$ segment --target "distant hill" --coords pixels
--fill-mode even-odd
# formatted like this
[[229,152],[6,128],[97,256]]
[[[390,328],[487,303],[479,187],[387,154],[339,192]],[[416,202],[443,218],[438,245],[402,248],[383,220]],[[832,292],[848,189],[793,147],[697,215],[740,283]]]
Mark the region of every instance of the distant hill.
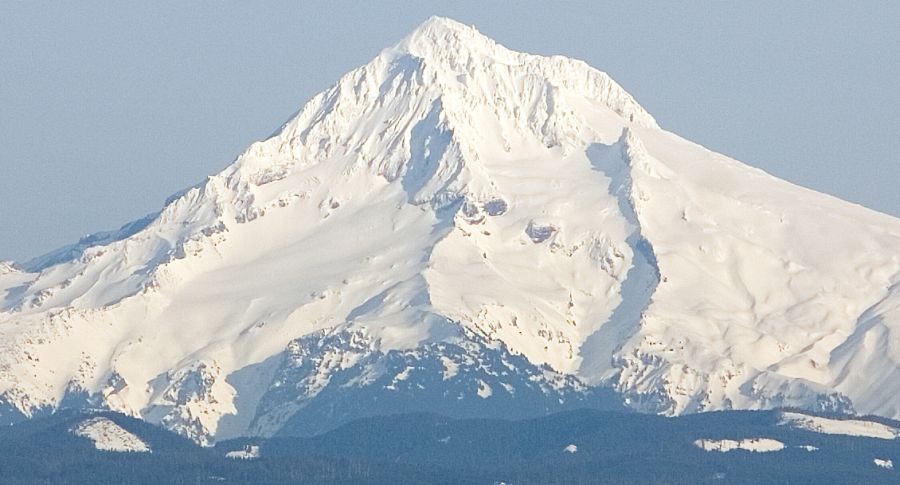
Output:
[[[783,411],[743,411],[715,412],[672,418],[638,414],[579,410],[529,420],[475,419],[452,419],[432,414],[393,415],[357,420],[325,434],[308,438],[289,437],[232,440],[204,448],[161,428],[116,414],[65,412],[4,428],[0,433],[0,465],[4,484],[195,484],[200,483],[263,484],[289,483],[356,484],[584,484],[607,483],[685,484],[706,483],[899,483],[900,470],[891,469],[900,459],[900,423],[885,420],[835,419]],[[82,423],[102,418],[108,420],[147,444],[148,451],[98,451],[95,442],[72,432]]]

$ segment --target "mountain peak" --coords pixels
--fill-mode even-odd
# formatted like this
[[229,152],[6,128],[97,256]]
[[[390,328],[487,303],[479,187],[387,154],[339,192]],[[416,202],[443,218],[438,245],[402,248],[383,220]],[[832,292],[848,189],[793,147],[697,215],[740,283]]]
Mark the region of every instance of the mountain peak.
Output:
[[[466,93],[488,89],[487,97],[514,99],[524,91],[534,90],[552,93],[561,90],[606,106],[624,119],[639,126],[659,127],[652,116],[628,93],[609,76],[582,61],[559,55],[551,56],[533,55],[508,49],[471,26],[444,17],[430,17],[391,49],[384,51],[382,60],[405,67],[410,57],[416,59],[415,66],[433,72],[431,78],[444,86],[462,83]],[[515,92],[500,93],[506,86]]]
[[424,21],[409,34],[409,37],[416,36],[422,36],[435,35],[439,36],[450,35],[465,35],[478,32],[474,27],[446,17],[436,16],[432,16]]
[[481,33],[473,27],[445,17],[432,16],[421,24],[403,39],[396,48],[400,51],[415,55],[422,56],[434,51],[454,52],[462,48],[469,50],[496,47],[496,42]]

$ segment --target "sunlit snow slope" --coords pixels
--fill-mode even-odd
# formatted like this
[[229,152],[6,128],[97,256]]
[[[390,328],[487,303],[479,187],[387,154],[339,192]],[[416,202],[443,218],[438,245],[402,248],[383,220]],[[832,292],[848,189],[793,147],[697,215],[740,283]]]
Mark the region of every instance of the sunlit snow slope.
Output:
[[202,443],[243,434],[273,435],[288,423],[303,427],[304,413],[372,395],[409,397],[411,403],[427,392],[486,410],[494,403],[533,403],[533,413],[585,399],[597,386],[613,389],[630,408],[670,414],[719,409],[788,406],[900,416],[900,220],[789,184],[662,130],[643,108],[607,75],[575,60],[514,53],[455,21],[435,18],[312,100],[270,139],[254,144],[224,171],[170,199],[159,213],[20,265],[0,264],[0,417],[17,419],[60,406],[101,406],[158,423]]
[[71,430],[74,435],[92,440],[96,449],[104,451],[123,452],[151,452],[151,448],[137,436],[123,428],[108,418],[98,417],[84,420]]

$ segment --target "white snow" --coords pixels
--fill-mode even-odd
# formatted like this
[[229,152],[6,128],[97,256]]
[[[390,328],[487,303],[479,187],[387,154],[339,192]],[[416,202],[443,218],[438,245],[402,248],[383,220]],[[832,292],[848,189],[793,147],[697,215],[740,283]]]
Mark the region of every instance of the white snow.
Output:
[[570,444],[565,447],[563,451],[567,453],[573,454],[577,452],[578,450],[578,446],[574,444]]
[[785,446],[781,441],[768,438],[749,438],[739,440],[723,439],[719,440],[707,439],[699,439],[694,442],[695,446],[706,451],[728,452],[734,450],[744,450],[754,452],[768,452],[781,451]]
[[387,385],[386,388],[390,390],[397,390],[397,384],[407,380],[414,369],[411,367],[406,367],[405,369],[396,375],[394,377],[391,384]]
[[452,359],[446,356],[441,356],[441,360],[443,365],[443,380],[447,380],[451,379],[456,376],[459,372],[459,364]]
[[[333,371],[358,365],[366,355],[435,342],[459,342],[467,331],[515,350],[531,362],[577,378],[582,383],[611,385],[637,410],[671,414],[730,408],[831,407],[900,418],[900,220],[787,183],[664,131],[636,101],[607,75],[575,59],[514,53],[466,26],[446,19],[433,19],[317,96],[271,138],[251,145],[230,167],[170,199],[160,213],[113,232],[101,233],[17,268],[7,265],[0,272],[0,397],[25,413],[61,402],[68,388],[87,391],[112,410],[145,418],[207,445],[221,435],[272,434],[289,418],[293,397],[270,416],[233,417],[253,412],[276,371],[260,364],[275,361],[293,339],[317,333],[358,332],[367,342],[364,348],[315,356],[319,371],[299,398],[312,399],[328,385]],[[460,364],[446,358],[442,377],[456,378]],[[494,381],[479,383],[478,396],[489,397]]]
[[14,263],[10,261],[0,261],[0,275],[4,275],[12,273],[21,272]]
[[478,384],[477,395],[481,398],[485,399],[489,397],[494,393],[490,385],[484,381],[479,379]]
[[876,466],[890,470],[893,470],[893,464],[892,460],[888,459],[883,459],[875,458],[873,461]]
[[151,452],[151,448],[137,436],[123,428],[108,418],[96,417],[81,422],[70,430],[75,435],[91,440],[97,450],[116,452]]
[[230,451],[225,454],[226,458],[238,460],[249,460],[256,459],[260,457],[260,447],[256,445],[247,445],[244,449],[240,450]]
[[877,422],[857,419],[834,419],[790,412],[781,413],[780,425],[789,426],[819,433],[866,437],[892,440],[900,437],[900,431],[896,428]]

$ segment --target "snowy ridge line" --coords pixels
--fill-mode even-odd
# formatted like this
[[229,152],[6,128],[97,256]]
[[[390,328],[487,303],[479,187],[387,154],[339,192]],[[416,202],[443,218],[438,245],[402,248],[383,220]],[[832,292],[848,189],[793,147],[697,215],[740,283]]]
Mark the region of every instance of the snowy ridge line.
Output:
[[0,261],[0,275],[7,274],[15,272],[20,272],[22,271],[16,263],[12,261]]

